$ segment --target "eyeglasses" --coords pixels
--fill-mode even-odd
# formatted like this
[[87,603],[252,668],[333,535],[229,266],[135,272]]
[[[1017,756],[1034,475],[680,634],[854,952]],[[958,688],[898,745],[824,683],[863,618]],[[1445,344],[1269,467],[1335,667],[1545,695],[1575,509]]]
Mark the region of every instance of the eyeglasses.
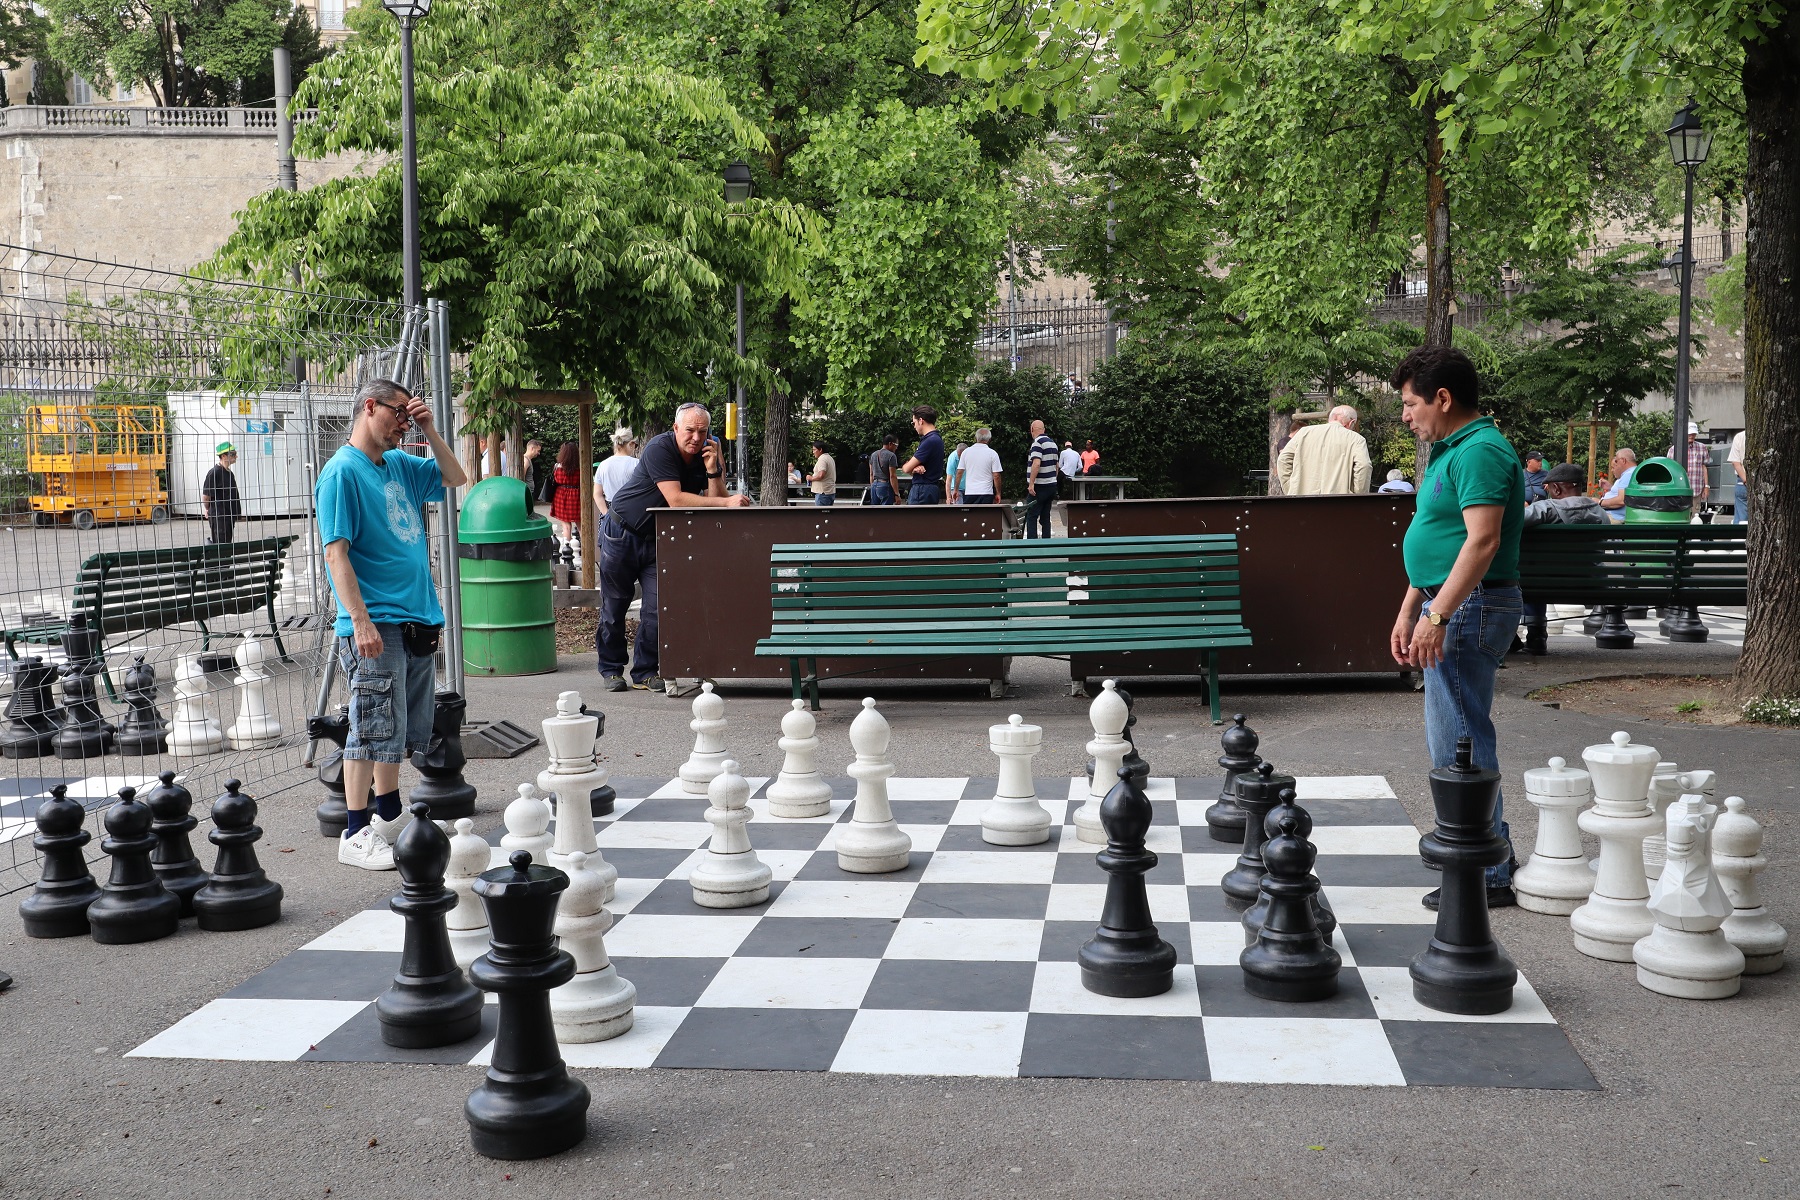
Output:
[[382,408],[387,409],[393,413],[396,421],[401,424],[410,424],[412,419],[406,406],[389,404],[376,400],[372,402]]

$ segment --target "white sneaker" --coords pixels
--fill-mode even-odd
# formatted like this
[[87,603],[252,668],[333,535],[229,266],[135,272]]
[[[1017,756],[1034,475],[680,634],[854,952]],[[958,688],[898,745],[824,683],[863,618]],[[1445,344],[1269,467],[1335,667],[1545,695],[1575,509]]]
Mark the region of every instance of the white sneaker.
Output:
[[376,871],[395,870],[395,863],[392,849],[384,838],[370,825],[353,836],[347,834],[340,838],[338,857],[339,863]]
[[403,808],[401,816],[391,821],[383,819],[371,809],[370,828],[374,829],[382,839],[391,847],[401,832],[410,822],[410,813]]

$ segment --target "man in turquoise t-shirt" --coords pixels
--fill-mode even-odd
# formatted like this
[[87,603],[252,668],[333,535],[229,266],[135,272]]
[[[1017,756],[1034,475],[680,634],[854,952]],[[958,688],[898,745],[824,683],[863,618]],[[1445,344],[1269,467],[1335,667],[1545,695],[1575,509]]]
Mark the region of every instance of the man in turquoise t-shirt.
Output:
[[[435,428],[430,407],[393,380],[374,380],[357,389],[352,435],[321,471],[315,490],[316,515],[337,608],[337,651],[350,693],[350,731],[343,755],[347,826],[339,848],[339,862],[372,870],[394,869],[389,837],[373,825],[367,800],[373,783],[376,813],[390,835],[400,822],[399,766],[408,753],[428,747],[433,718],[435,641],[445,619],[430,575],[423,505],[467,481],[453,451]],[[419,429],[434,452],[430,460],[399,450],[410,426]]]
[[[1519,543],[1524,514],[1524,478],[1516,452],[1490,418],[1479,415],[1477,374],[1466,354],[1448,347],[1423,347],[1408,354],[1390,380],[1402,396],[1402,421],[1433,446],[1417,492],[1416,510],[1402,546],[1409,587],[1390,637],[1394,660],[1422,669],[1425,679],[1425,725],[1433,768],[1452,765],[1458,738],[1471,738],[1475,766],[1498,771],[1497,741],[1491,715],[1494,677],[1523,617],[1519,579]],[[1489,906],[1514,905],[1510,860],[1487,871]],[[1494,811],[1495,832],[1511,846],[1501,801]],[[1437,908],[1437,890],[1423,898],[1426,908]]]

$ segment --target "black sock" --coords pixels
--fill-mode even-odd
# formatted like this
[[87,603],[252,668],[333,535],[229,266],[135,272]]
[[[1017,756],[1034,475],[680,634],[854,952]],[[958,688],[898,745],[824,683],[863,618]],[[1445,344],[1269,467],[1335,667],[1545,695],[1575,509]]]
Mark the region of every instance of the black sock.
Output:
[[374,808],[383,821],[393,821],[399,819],[403,813],[399,789],[378,795],[374,796]]
[[368,807],[360,809],[347,809],[346,836],[352,837],[370,824],[371,811]]

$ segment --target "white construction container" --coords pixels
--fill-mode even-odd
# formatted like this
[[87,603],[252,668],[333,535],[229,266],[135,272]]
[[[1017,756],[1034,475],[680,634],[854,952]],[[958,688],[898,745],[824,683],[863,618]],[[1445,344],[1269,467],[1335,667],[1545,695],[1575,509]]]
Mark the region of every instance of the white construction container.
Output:
[[306,405],[297,391],[234,396],[216,391],[169,393],[169,503],[175,515],[203,517],[202,480],[217,460],[214,448],[222,442],[232,442],[240,455],[234,469],[245,517],[303,516],[313,510],[308,462],[315,473],[346,438],[351,421],[351,406],[347,396],[314,396],[311,401],[312,423],[308,428]]

